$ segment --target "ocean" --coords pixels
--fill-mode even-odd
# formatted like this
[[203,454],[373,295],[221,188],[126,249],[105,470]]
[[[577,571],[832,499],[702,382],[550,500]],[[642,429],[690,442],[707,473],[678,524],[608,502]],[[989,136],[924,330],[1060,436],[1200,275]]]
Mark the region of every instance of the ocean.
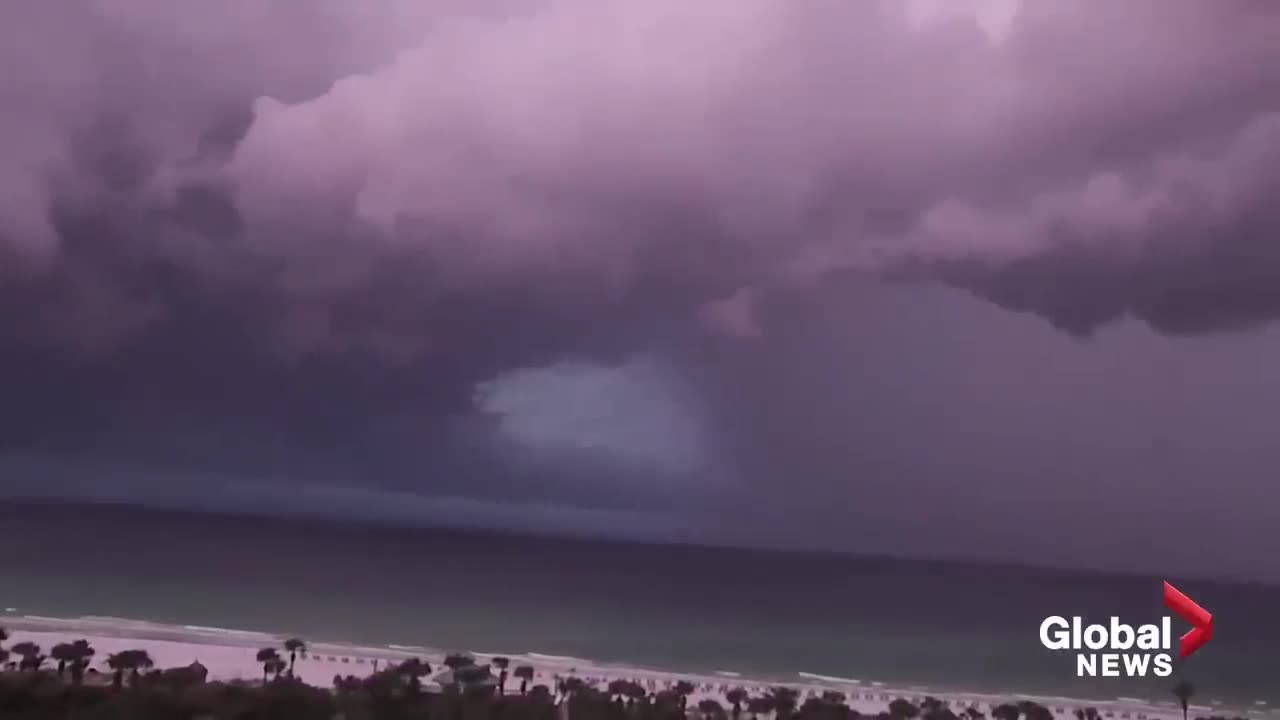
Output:
[[[533,652],[685,672],[731,672],[783,682],[800,682],[800,672],[911,687],[1110,699],[1124,697],[1171,701],[1172,678],[1076,678],[1073,654],[1049,652],[1039,645],[1039,623],[1048,615],[1079,616],[1104,624],[1112,614],[1134,625],[1168,614],[1161,605],[1161,580],[1168,579],[1214,614],[1214,639],[1175,669],[1200,689],[1193,702],[1280,706],[1280,589],[1179,578],[1142,577],[959,563],[695,547],[646,545],[355,525],[326,520],[273,520],[106,506],[0,503],[0,607],[13,615],[110,616],[155,622],[246,629],[364,645],[392,644],[515,654]],[[1175,618],[1175,637],[1187,629]]]

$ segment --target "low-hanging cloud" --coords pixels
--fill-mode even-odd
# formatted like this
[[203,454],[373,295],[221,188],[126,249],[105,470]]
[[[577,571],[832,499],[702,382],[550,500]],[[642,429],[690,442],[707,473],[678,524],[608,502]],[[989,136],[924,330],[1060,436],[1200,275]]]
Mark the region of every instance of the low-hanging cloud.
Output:
[[[1081,333],[1128,311],[1170,331],[1199,331],[1266,321],[1276,312],[1266,287],[1280,263],[1266,241],[1276,224],[1267,202],[1276,189],[1277,95],[1264,70],[1274,64],[1280,22],[1274,9],[1255,3],[1132,2],[1119,5],[972,3],[974,11],[929,15],[929,4],[876,2],[593,3],[576,0],[495,4],[463,14],[458,4],[386,2],[358,12],[339,2],[260,9],[252,16],[137,1],[8,10],[7,33],[30,37],[36,24],[50,40],[6,43],[13,101],[1,135],[7,157],[0,217],[5,284],[34,333],[85,349],[116,348],[202,304],[217,305],[275,353],[368,351],[400,361],[475,345],[452,318],[473,313],[498,324],[513,316],[543,324],[547,348],[567,347],[663,293],[668,314],[691,315],[707,303],[812,281],[830,271],[900,272],[956,284]],[[990,10],[1016,10],[993,30]]]

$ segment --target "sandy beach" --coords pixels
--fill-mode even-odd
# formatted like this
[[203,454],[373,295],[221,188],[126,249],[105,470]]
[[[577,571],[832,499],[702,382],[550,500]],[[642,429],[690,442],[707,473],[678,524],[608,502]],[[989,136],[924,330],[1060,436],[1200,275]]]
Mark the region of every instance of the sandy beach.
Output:
[[[198,662],[209,670],[209,680],[254,681],[262,678],[262,668],[254,656],[262,647],[279,647],[285,638],[267,633],[190,625],[164,625],[118,618],[60,618],[33,616],[0,616],[0,623],[9,629],[12,642],[32,641],[47,649],[60,642],[86,639],[96,648],[99,667],[109,654],[128,649],[145,649],[159,667],[176,667]],[[845,694],[850,707],[864,714],[878,714],[893,699],[901,697],[917,703],[929,695],[949,702],[953,708],[973,707],[986,713],[1000,703],[1025,699],[1039,702],[1063,718],[1072,718],[1075,708],[1095,707],[1103,718],[1118,720],[1181,720],[1181,711],[1173,701],[1152,703],[1135,697],[1101,701],[1034,695],[940,692],[921,687],[893,688],[876,682],[799,672],[793,681],[783,683],[799,691],[802,699],[831,689]],[[499,655],[509,658],[512,666],[531,665],[536,672],[530,686],[543,684],[554,688],[559,678],[573,676],[602,688],[615,679],[633,680],[654,691],[672,686],[679,679],[695,684],[692,702],[710,697],[721,701],[730,688],[741,687],[760,695],[779,682],[746,678],[729,671],[703,675],[596,664],[587,659],[532,653],[472,652],[480,663]],[[368,647],[337,643],[308,642],[308,651],[299,655],[294,673],[307,684],[330,687],[335,676],[366,676],[379,669],[415,656],[441,669],[446,651],[426,647],[403,645]],[[1191,717],[1215,715],[1277,718],[1280,710],[1260,704],[1248,708],[1196,704],[1191,707]],[[518,679],[509,682],[518,688]]]

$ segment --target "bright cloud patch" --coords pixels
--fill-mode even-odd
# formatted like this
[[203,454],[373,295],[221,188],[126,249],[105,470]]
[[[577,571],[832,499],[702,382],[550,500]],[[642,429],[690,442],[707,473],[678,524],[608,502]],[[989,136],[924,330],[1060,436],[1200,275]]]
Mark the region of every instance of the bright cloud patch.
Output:
[[657,360],[639,356],[617,366],[565,361],[546,367],[515,370],[482,384],[477,391],[477,405],[482,411],[500,418],[500,430],[508,439],[532,451],[581,452],[634,466],[673,473],[693,472],[703,464],[703,430],[677,380]]

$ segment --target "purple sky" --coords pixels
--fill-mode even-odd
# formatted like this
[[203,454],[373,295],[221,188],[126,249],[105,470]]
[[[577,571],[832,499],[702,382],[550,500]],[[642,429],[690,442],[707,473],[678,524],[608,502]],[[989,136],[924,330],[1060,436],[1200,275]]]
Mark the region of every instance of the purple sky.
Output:
[[[232,509],[268,506],[373,517],[778,546],[961,556],[1280,578],[1263,542],[1280,522],[1274,472],[1280,465],[1280,334],[1280,209],[1280,7],[1256,1],[778,0],[482,0],[281,1],[88,0],[0,6],[0,149],[0,494],[125,499]],[[1207,530],[1151,540],[1192,516]]]

